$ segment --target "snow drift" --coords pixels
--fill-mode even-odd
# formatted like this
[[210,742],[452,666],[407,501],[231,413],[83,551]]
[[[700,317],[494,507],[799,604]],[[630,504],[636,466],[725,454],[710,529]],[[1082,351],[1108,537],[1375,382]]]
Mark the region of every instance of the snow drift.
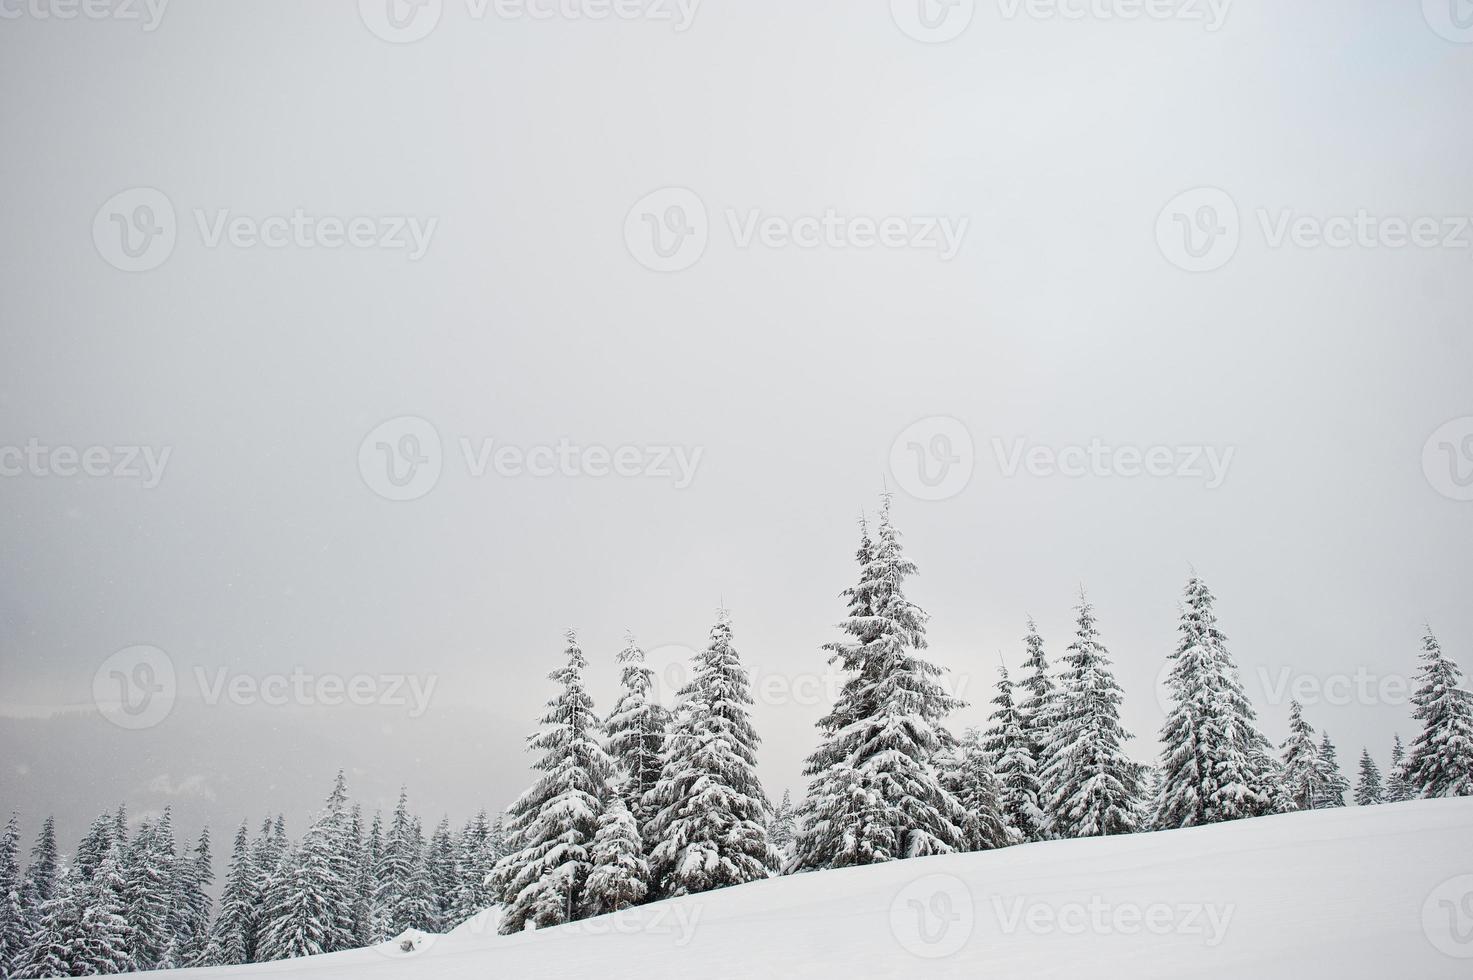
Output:
[[1473,977],[1473,799],[1447,799],[1289,814],[1206,827],[1103,839],[1071,840],[785,877],[660,903],[534,933],[496,936],[494,910],[441,937],[420,935],[369,949],[245,967],[174,972],[208,977],[401,978],[405,980],[482,980],[489,977],[640,979],[661,978],[915,977],[1064,978],[1347,978],[1429,980]]

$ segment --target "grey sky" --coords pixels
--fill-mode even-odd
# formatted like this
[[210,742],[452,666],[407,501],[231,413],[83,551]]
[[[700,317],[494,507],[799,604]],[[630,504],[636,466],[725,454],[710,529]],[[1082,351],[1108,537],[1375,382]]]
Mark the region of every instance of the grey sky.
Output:
[[[405,45],[377,38],[351,4],[170,2],[153,31],[131,21],[39,19],[46,0],[0,0],[0,118],[7,152],[0,156],[0,446],[167,448],[160,479],[17,474],[0,480],[0,699],[10,716],[81,704],[73,717],[5,719],[0,804],[62,812],[65,847],[92,812],[125,797],[138,812],[179,800],[191,828],[285,808],[297,828],[341,764],[370,805],[386,803],[404,780],[426,818],[504,805],[526,780],[520,741],[539,712],[566,626],[579,628],[599,704],[609,704],[624,627],[650,648],[701,643],[720,600],[733,610],[738,650],[774,691],[810,691],[854,571],[855,518],[888,480],[909,552],[922,568],[911,595],[930,612],[933,654],[966,684],[959,725],[983,722],[999,653],[1016,665],[1029,613],[1057,656],[1068,642],[1077,588],[1087,586],[1125,689],[1135,755],[1150,759],[1162,713],[1152,693],[1190,566],[1206,577],[1270,736],[1283,738],[1288,703],[1267,704],[1263,677],[1406,674],[1428,621],[1465,668],[1473,668],[1473,505],[1423,473],[1424,447],[1440,425],[1473,415],[1470,248],[1452,220],[1473,214],[1473,46],[1413,3],[1236,0],[1216,32],[1184,16],[1161,21],[1035,16],[987,1],[955,40],[933,45],[907,37],[885,2],[703,2],[684,32],[668,21],[497,16],[448,0],[428,37]],[[211,676],[410,674],[437,679],[428,709],[200,705],[194,668]],[[663,446],[700,454],[693,478],[472,475],[460,439],[516,446],[636,447],[646,468]],[[1016,440],[1051,453],[1090,445],[1232,449],[1224,477],[1003,474]],[[139,643],[165,650],[179,675],[179,704],[157,727],[126,732],[92,710],[94,675],[109,655]],[[418,500],[386,501],[360,474],[360,444],[378,425],[407,415],[428,421],[442,442],[440,479]],[[1158,217],[1180,193],[1207,186],[1226,192],[1242,220],[1237,253],[1213,271],[1185,272],[1158,240]],[[944,501],[918,500],[891,464],[895,438],[917,422],[924,447],[940,431],[928,418],[959,419],[975,448],[972,480]],[[769,791],[794,790],[823,705],[802,693],[769,697],[754,710]],[[625,229],[666,216],[664,188],[688,188],[707,212],[706,249],[687,269],[656,273]],[[157,188],[175,212],[173,252],[146,272],[94,241],[94,226],[140,217],[132,188]],[[1437,246],[1314,245],[1314,226],[1274,247],[1278,229],[1358,214],[1439,221]],[[1307,706],[1350,761],[1414,731],[1403,704]],[[955,256],[913,246],[928,217],[966,226]],[[298,210],[315,222],[305,244],[249,244]],[[781,245],[832,209],[844,244]],[[858,246],[864,223],[905,219],[904,247]],[[332,222],[368,217],[371,245],[324,247]]]

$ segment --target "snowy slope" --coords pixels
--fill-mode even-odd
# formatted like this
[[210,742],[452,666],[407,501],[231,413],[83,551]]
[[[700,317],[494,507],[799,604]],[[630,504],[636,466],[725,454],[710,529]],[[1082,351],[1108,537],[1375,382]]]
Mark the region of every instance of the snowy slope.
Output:
[[496,937],[493,927],[473,921],[407,955],[389,946],[289,962],[187,973],[215,977],[301,977],[309,980],[511,978],[735,978],[955,976],[973,978],[1348,978],[1424,980],[1473,977],[1473,798],[1292,814],[1211,827],[1107,839],[1064,841],[784,878],[644,907],[621,915],[514,937]]

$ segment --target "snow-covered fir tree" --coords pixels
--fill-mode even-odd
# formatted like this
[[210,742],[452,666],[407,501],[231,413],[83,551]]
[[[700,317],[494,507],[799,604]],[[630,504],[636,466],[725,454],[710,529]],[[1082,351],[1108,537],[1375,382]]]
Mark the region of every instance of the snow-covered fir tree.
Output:
[[380,941],[398,936],[407,929],[427,927],[430,914],[428,896],[423,893],[424,886],[422,845],[415,821],[408,811],[407,791],[402,787],[379,854],[373,903],[375,938]]
[[778,857],[766,835],[771,808],[756,773],[755,752],[760,741],[750,721],[750,679],[733,644],[731,619],[723,608],[710,632],[708,644],[694,659],[692,678],[678,693],[675,718],[669,731],[661,775],[645,802],[652,815],[645,831],[654,894],[664,897],[692,894],[765,878],[777,867]]
[[1052,713],[1057,693],[1057,687],[1048,661],[1044,643],[1033,618],[1029,616],[1024,641],[1026,653],[1024,664],[1025,673],[1018,686],[1022,691],[1018,703],[1019,727],[1033,764],[1032,769],[1035,780],[1039,782],[1037,801],[1040,819],[1029,839],[1040,840],[1046,838],[1049,821],[1048,801],[1042,792],[1041,775],[1048,767],[1050,759]]
[[1061,684],[1050,728],[1049,763],[1042,775],[1050,837],[1087,837],[1133,833],[1138,827],[1141,803],[1140,768],[1126,756],[1122,745],[1130,736],[1122,727],[1118,717],[1123,694],[1110,669],[1111,660],[1099,637],[1092,605],[1081,593],[1075,639],[1062,661]]
[[1323,804],[1328,787],[1327,770],[1319,748],[1314,738],[1315,731],[1303,717],[1301,704],[1292,700],[1289,723],[1290,733],[1283,745],[1283,776],[1286,799],[1295,809],[1308,810]]
[[643,802],[660,777],[664,741],[669,722],[668,712],[653,696],[653,671],[647,666],[644,651],[638,645],[632,632],[626,632],[625,646],[618,656],[621,672],[621,694],[609,714],[605,727],[607,739],[606,749],[615,766],[617,789],[637,824],[642,827],[649,817]]
[[784,864],[791,858],[797,830],[797,812],[791,800],[791,793],[785,789],[769,823],[768,830],[769,843],[780,854],[780,863]]
[[377,829],[378,840],[365,828],[361,806],[355,804],[351,809],[349,836],[352,873],[351,893],[352,901],[352,926],[354,947],[366,947],[376,942],[373,932],[373,900],[375,889],[373,875],[377,860],[377,848],[381,846],[381,827],[376,813],[374,822]]
[[1368,750],[1363,748],[1359,771],[1359,777],[1355,792],[1355,803],[1360,806],[1376,805],[1386,802],[1380,772]]
[[278,960],[353,948],[353,897],[354,863],[348,852],[347,839],[349,812],[344,776],[340,771],[323,809],[311,823],[302,838],[276,870],[266,888],[263,912],[259,926],[258,957],[263,960]]
[[176,859],[174,867],[174,884],[170,913],[170,938],[163,961],[175,968],[203,965],[212,914],[212,903],[208,891],[214,880],[209,833],[207,827],[202,833],[194,849]]
[[1386,774],[1386,802],[1401,802],[1412,798],[1412,794],[1406,778],[1406,756],[1404,744],[1399,734],[1394,734],[1390,766]]
[[586,661],[572,631],[567,632],[566,663],[548,676],[559,685],[541,720],[541,729],[528,738],[528,750],[542,754],[533,767],[542,774],[511,806],[509,831],[516,849],[496,864],[495,879],[503,906],[501,933],[514,934],[530,925],[539,928],[573,921],[587,914],[586,880],[593,867],[592,850],[600,819],[612,794],[612,764],[602,745],[602,726],[582,680]]
[[28,941],[14,961],[12,976],[24,980],[85,975],[85,964],[76,945],[81,933],[85,896],[80,894],[80,885],[72,869],[64,868],[53,874],[50,883],[50,896],[32,909],[33,923]]
[[218,913],[212,924],[204,958],[210,966],[234,966],[252,962],[255,952],[254,894],[254,871],[247,826],[243,821],[235,836],[230,862],[219,901]]
[[1323,774],[1323,781],[1320,794],[1315,803],[1315,809],[1346,806],[1346,794],[1350,789],[1350,785],[1339,766],[1337,752],[1326,731],[1321,734],[1319,756]]
[[427,931],[438,933],[448,932],[451,927],[455,912],[454,903],[459,871],[459,863],[456,845],[450,830],[448,817],[444,815],[431,836],[426,856],[426,869],[429,881],[433,915]]
[[616,796],[610,802],[600,819],[593,847],[594,866],[586,883],[588,915],[597,915],[616,912],[639,904],[646,898],[649,889],[650,867],[644,855],[640,833],[633,818],[623,800]]
[[481,810],[462,830],[457,839],[459,871],[453,900],[452,925],[468,920],[496,902],[496,896],[489,879],[500,855],[492,826],[485,810]]
[[1429,626],[1424,635],[1417,691],[1412,695],[1413,717],[1423,723],[1423,729],[1413,742],[1407,762],[1406,781],[1411,796],[1422,798],[1473,796],[1473,694],[1461,687],[1462,671],[1454,661],[1444,655]]
[[38,910],[53,897],[58,879],[60,860],[55,831],[54,817],[48,815],[45,819],[36,841],[32,848],[30,861],[27,866],[24,882],[23,904],[29,909]]
[[943,786],[960,803],[964,816],[963,827],[967,849],[973,851],[991,850],[1021,841],[1022,837],[1009,826],[1002,809],[1000,788],[981,735],[976,728],[968,728],[958,744],[944,751],[938,758]]
[[1226,637],[1217,625],[1213,596],[1203,581],[1194,574],[1188,582],[1178,630],[1178,646],[1171,656],[1167,683],[1172,705],[1162,730],[1161,785],[1153,825],[1162,829],[1201,825],[1260,815],[1271,811],[1273,792],[1267,739],[1257,730],[1255,713],[1241,685],[1237,667],[1228,651]]
[[990,757],[999,787],[999,805],[1014,842],[1041,839],[1046,818],[1039,804],[1039,783],[1030,744],[1023,730],[1023,714],[1015,703],[1014,689],[1006,667],[1000,665],[997,695],[992,702],[996,706],[983,745]]
[[25,907],[22,903],[23,882],[19,862],[20,835],[18,814],[12,813],[0,837],[0,977],[10,977],[10,970],[29,938],[30,925]]
[[167,806],[157,820],[143,820],[128,847],[124,873],[127,919],[134,929],[133,952],[134,970],[154,969],[164,963],[173,938],[172,921],[175,893],[176,855],[171,811]]
[[845,592],[850,614],[841,626],[848,638],[829,645],[834,661],[850,674],[831,713],[819,722],[822,741],[804,769],[811,779],[794,863],[797,870],[813,870],[967,850],[966,812],[942,783],[937,760],[955,741],[944,726],[944,718],[963,703],[945,692],[938,681],[942,670],[924,658],[926,613],[907,599],[903,583],[917,568],[906,558],[890,516],[891,495],[883,494],[876,538],[872,543],[864,530],[858,557],[861,563],[859,584]]

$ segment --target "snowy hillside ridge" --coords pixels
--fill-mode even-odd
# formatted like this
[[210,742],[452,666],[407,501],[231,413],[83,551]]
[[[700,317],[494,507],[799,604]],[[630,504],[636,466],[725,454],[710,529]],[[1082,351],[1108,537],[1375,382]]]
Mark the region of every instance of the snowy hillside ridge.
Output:
[[1473,801],[1462,798],[1301,812],[1185,829],[1104,838],[1063,840],[794,875],[644,905],[618,913],[509,936],[497,936],[494,910],[441,937],[420,937],[416,951],[403,952],[396,941],[373,948],[249,966],[184,971],[198,977],[274,976],[332,980],[370,976],[411,980],[456,980],[491,976],[565,978],[909,977],[1294,978],[1460,980],[1473,974]]

